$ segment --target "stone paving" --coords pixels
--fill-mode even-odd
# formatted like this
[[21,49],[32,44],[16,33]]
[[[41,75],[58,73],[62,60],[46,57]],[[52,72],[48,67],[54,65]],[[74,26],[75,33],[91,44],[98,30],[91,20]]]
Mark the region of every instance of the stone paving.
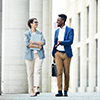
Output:
[[53,96],[56,94],[52,93],[42,93],[39,95],[35,97],[30,97],[29,94],[5,94],[1,96],[0,95],[0,100],[100,100],[100,92],[93,92],[89,93],[85,92],[86,93],[69,93],[69,97],[57,97]]

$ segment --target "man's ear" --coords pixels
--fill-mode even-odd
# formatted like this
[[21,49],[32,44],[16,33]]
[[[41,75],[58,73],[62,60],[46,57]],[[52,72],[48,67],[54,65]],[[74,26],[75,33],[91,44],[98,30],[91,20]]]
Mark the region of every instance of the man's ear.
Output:
[[64,19],[63,22],[64,24]]

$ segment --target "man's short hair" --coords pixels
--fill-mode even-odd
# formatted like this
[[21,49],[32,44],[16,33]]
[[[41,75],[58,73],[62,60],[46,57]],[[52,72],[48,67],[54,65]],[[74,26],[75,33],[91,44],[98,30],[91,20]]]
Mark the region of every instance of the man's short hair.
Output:
[[36,18],[32,18],[28,20],[28,25],[30,29],[31,27],[30,23],[33,23],[34,20],[38,20]]
[[58,16],[62,18],[64,21],[65,24],[67,17],[65,14],[59,14]]

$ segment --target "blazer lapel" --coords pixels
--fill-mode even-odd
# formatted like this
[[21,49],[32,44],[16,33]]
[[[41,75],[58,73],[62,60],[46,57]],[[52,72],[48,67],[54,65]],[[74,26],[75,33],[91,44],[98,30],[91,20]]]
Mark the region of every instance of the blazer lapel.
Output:
[[58,27],[58,29],[56,37],[58,41],[58,39],[59,29]]

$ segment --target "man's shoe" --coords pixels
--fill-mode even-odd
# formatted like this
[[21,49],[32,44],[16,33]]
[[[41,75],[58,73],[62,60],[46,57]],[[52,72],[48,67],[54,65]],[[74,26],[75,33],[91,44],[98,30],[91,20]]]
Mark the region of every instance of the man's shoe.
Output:
[[66,96],[68,96],[67,91],[64,91],[64,96],[68,97]]
[[59,93],[54,96],[59,97],[63,96],[62,91],[58,91],[58,92]]

